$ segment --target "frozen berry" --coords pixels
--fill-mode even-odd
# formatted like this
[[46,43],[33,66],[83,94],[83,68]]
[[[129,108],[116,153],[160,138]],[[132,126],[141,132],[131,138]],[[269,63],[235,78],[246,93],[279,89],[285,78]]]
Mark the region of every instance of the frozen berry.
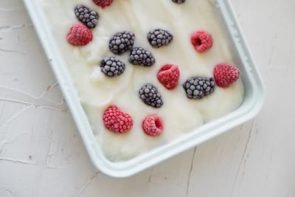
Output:
[[103,122],[106,128],[111,131],[115,133],[125,133],[129,131],[133,126],[133,120],[131,116],[129,114],[122,111],[118,107],[113,105],[113,106],[108,107],[104,112],[103,117]]
[[169,90],[176,88],[178,84],[180,75],[180,71],[178,66],[177,65],[169,64],[165,64],[158,72],[157,77],[160,83]]
[[155,108],[160,108],[163,104],[163,102],[162,97],[157,88],[153,85],[149,83],[142,86],[139,91],[139,96],[140,98],[145,104]]
[[173,35],[169,32],[167,30],[161,29],[157,29],[150,31],[147,36],[147,38],[151,46],[155,48],[159,48],[163,46],[168,46],[166,45],[170,44],[173,39]]
[[175,3],[180,4],[185,3],[186,0],[171,0]]
[[97,12],[83,5],[77,5],[74,10],[76,16],[78,20],[91,29],[96,27],[98,20],[99,16]]
[[141,65],[147,67],[149,67],[155,64],[155,59],[151,52],[140,47],[134,47],[130,52],[129,58],[129,62],[134,65]]
[[113,77],[121,75],[125,70],[125,63],[118,59],[114,57],[105,57],[101,62],[100,64],[101,70],[105,75],[109,77]]
[[215,83],[213,78],[203,77],[190,77],[183,85],[183,87],[185,91],[188,98],[191,99],[200,99],[213,93],[215,89]]
[[240,75],[240,70],[236,67],[231,65],[225,64],[218,64],[214,69],[214,78],[217,86],[219,86],[225,88],[229,87],[231,85],[239,79]]
[[113,1],[114,0],[93,0],[93,1],[96,5],[101,7],[104,8],[111,5]]
[[151,116],[147,116],[142,123],[142,127],[145,133],[148,135],[153,137],[161,135],[163,133],[164,127],[162,121],[162,120],[159,116],[155,115],[149,115]]
[[74,46],[84,46],[88,44],[88,43],[92,41],[93,37],[92,31],[90,30],[84,25],[80,23],[76,23],[78,24],[73,25],[70,29],[68,33],[66,38],[69,43]]
[[119,32],[112,36],[112,37],[109,42],[109,47],[110,51],[117,55],[120,55],[132,49],[133,45],[134,45],[135,37],[134,33],[126,31],[122,31],[124,32]]
[[193,33],[191,37],[191,42],[197,52],[198,51],[200,53],[206,52],[208,50],[213,46],[213,39],[211,34],[205,31],[197,31]]

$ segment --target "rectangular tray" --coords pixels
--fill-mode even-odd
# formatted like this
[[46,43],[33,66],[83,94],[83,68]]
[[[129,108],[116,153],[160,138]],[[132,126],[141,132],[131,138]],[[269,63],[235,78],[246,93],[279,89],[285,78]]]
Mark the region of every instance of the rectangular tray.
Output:
[[44,14],[40,6],[33,0],[23,0],[26,6],[51,65],[59,83],[71,112],[76,123],[85,146],[93,164],[102,172],[113,177],[127,177],[133,175],[158,163],[180,153],[221,134],[238,125],[254,117],[260,110],[262,106],[264,98],[264,89],[261,77],[256,67],[248,48],[233,11],[232,6],[229,0],[215,0],[216,9],[219,9],[227,31],[231,40],[235,54],[235,61],[239,63],[243,74],[242,78],[245,88],[245,96],[243,102],[239,108],[230,114],[206,124],[190,133],[185,135],[170,143],[162,146],[128,161],[112,163],[105,158],[93,134],[90,124],[82,107],[69,74],[66,68],[64,60],[58,52],[57,47],[54,43],[52,34],[46,22]]

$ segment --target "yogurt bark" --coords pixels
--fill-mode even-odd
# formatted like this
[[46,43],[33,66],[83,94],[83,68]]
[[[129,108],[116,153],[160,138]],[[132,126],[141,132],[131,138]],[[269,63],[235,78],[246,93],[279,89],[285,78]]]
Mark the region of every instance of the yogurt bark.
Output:
[[[213,70],[215,65],[221,63],[235,64],[229,41],[221,23],[214,2],[210,0],[188,0],[183,4],[176,4],[169,0],[115,0],[111,6],[103,9],[97,6],[90,0],[36,0],[44,8],[47,20],[56,42],[64,58],[78,92],[82,104],[90,121],[94,134],[106,157],[112,161],[119,161],[128,160],[157,147],[168,143],[208,122],[223,116],[233,111],[241,104],[244,94],[244,89],[241,79],[228,88],[216,88],[213,94],[200,100],[191,100],[187,98],[181,84],[187,79],[193,76],[199,76],[212,77]],[[149,68],[131,65],[128,61],[128,52],[118,58],[126,63],[126,70],[121,76],[109,79],[100,71],[99,64],[102,59],[107,56],[115,56],[109,51],[108,42],[115,33],[126,30],[132,32],[136,35],[135,46],[140,46],[152,52],[156,60],[156,64]],[[85,47],[73,47],[66,42],[65,37],[70,27],[77,22],[73,9],[78,4],[83,4],[98,12],[100,16],[97,27],[93,31],[93,41]],[[115,134],[107,130],[104,126],[102,119],[103,111],[109,106],[115,104],[128,113],[132,116],[134,123],[133,128],[128,134]],[[157,79],[157,72],[163,64],[178,64],[181,71],[180,84],[175,90],[169,91],[162,86]],[[152,83],[157,87],[162,96],[164,103],[163,107],[155,109],[144,104],[138,97],[138,91],[145,83]],[[174,36],[173,42],[169,46],[158,49],[152,48],[145,37],[150,30],[160,28],[169,30]],[[204,54],[197,53],[190,42],[190,35],[197,30],[205,30],[211,33],[214,39],[214,46]],[[158,114],[162,119],[165,127],[164,132],[161,136],[155,138],[148,136],[142,131],[141,124],[145,117],[151,114]]]

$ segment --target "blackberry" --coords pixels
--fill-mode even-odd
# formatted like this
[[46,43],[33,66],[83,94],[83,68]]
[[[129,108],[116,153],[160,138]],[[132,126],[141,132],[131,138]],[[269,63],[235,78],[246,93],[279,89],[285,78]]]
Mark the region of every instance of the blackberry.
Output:
[[77,19],[89,28],[91,29],[96,27],[99,18],[99,14],[96,11],[92,10],[89,8],[83,5],[77,5],[74,10],[75,16],[76,14]]
[[167,46],[173,39],[173,35],[169,32],[167,30],[161,29],[157,29],[150,31],[147,36],[147,38],[151,46],[155,48],[159,48],[165,46]]
[[118,59],[114,57],[106,57],[101,61],[100,65],[102,73],[103,73],[108,77],[113,77],[121,75],[125,70],[125,64],[121,61]]
[[149,83],[147,83],[140,88],[139,92],[139,96],[140,98],[145,104],[155,108],[160,108],[163,104],[163,102],[162,97],[157,88],[153,85]]
[[112,36],[112,37],[109,42],[109,47],[110,51],[117,55],[120,55],[124,53],[129,50],[131,50],[134,44],[135,38],[135,37],[134,33],[126,31],[122,31],[124,32],[119,32]]
[[188,98],[191,99],[201,99],[204,97],[209,95],[214,92],[215,88],[215,83],[213,78],[203,77],[190,77],[183,85],[183,87],[185,91]]
[[186,0],[171,0],[175,3],[180,4],[185,3]]
[[151,52],[141,47],[134,47],[130,52],[129,58],[129,62],[134,65],[141,65],[146,67],[150,67],[150,66],[154,65],[155,61],[155,59]]

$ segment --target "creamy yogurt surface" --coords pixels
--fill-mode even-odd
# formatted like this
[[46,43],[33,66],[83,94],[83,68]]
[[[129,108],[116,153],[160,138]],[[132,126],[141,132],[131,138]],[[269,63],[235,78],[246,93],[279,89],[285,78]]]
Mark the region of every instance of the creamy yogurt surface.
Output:
[[[216,87],[215,92],[201,100],[188,100],[181,84],[190,77],[198,76],[213,77],[213,67],[219,63],[235,64],[229,41],[218,16],[215,5],[212,0],[188,0],[183,4],[176,4],[169,0],[115,0],[111,6],[104,9],[97,6],[90,0],[35,0],[44,8],[45,14],[57,44],[63,56],[78,92],[82,104],[85,110],[98,142],[107,158],[112,161],[118,161],[127,160],[152,149],[170,142],[178,137],[195,129],[210,121],[223,116],[233,111],[241,104],[244,94],[244,89],[241,79],[227,89]],[[152,67],[148,68],[131,65],[128,61],[128,52],[118,58],[126,63],[126,70],[121,76],[114,78],[108,78],[100,72],[99,62],[106,56],[113,56],[108,47],[109,39],[116,33],[124,30],[131,31],[136,35],[135,46],[139,46],[151,51],[155,57],[157,63]],[[97,27],[93,31],[94,40],[85,47],[74,47],[67,43],[65,37],[71,26],[78,22],[74,14],[74,7],[78,4],[83,4],[98,12],[100,16]],[[116,105],[133,117],[134,125],[132,130],[126,134],[115,134],[107,130],[104,126],[102,119],[103,112],[109,105]],[[181,74],[179,87],[172,91],[168,91],[158,82],[156,74],[161,66],[168,63],[179,65]],[[155,109],[146,105],[139,99],[138,91],[145,83],[152,83],[157,87],[162,96],[164,103],[161,109]],[[205,53],[198,54],[190,43],[190,35],[197,30],[206,30],[212,34],[214,41],[213,47]],[[169,46],[158,49],[152,48],[146,38],[148,32],[156,28],[166,29],[173,34],[174,40]],[[162,118],[164,126],[164,133],[158,137],[149,137],[142,131],[141,124],[145,117],[151,114],[157,114]]]

